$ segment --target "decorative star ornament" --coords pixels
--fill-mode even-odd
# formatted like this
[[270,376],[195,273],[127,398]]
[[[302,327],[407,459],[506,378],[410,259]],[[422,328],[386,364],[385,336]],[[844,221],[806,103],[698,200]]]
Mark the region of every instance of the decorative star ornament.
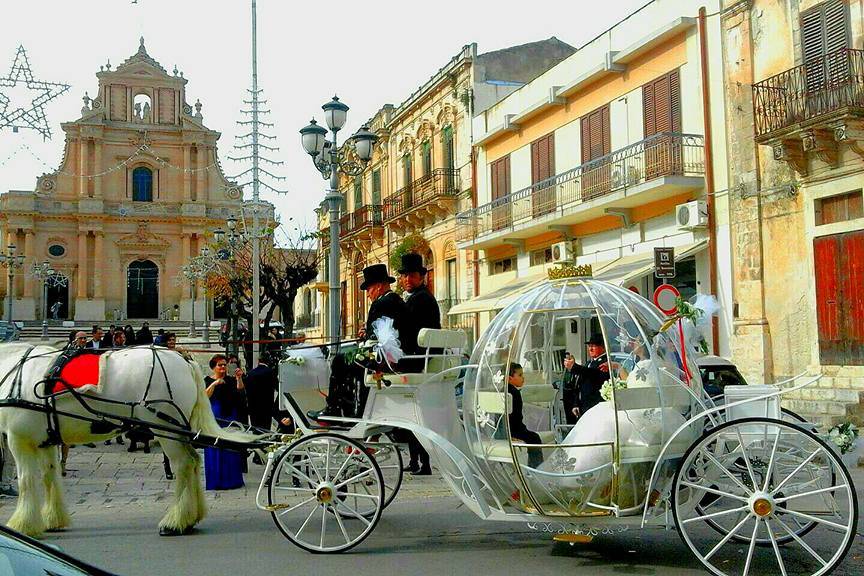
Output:
[[[0,78],[0,130],[9,127],[16,131],[20,128],[37,130],[46,140],[51,138],[51,130],[45,115],[45,105],[50,101],[65,93],[71,87],[67,84],[35,80],[24,47],[20,45],[8,76]],[[27,89],[33,92],[33,97],[28,107],[19,107],[10,110],[10,97],[4,93],[4,88],[14,88],[19,82],[25,84]]]

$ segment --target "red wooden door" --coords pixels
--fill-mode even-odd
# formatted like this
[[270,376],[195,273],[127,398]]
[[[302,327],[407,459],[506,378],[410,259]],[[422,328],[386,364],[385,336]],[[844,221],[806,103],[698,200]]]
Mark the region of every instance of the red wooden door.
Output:
[[864,365],[864,230],[848,233],[814,238],[815,277],[820,361],[824,365]]

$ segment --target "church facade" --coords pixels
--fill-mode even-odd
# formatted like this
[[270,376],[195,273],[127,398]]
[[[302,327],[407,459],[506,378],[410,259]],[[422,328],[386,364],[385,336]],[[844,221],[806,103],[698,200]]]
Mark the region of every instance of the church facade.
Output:
[[[182,268],[211,241],[214,229],[223,228],[230,215],[242,221],[242,190],[224,176],[217,158],[217,141],[221,134],[204,126],[200,102],[189,105],[186,93],[187,80],[176,69],[170,74],[148,54],[142,37],[138,51],[115,69],[109,65],[98,72],[98,94],[92,99],[85,95],[80,119],[62,124],[66,140],[60,168],[37,178],[35,190],[12,190],[0,196],[0,243],[14,246],[25,255],[25,265],[14,278],[11,292],[14,320],[43,319],[55,306],[58,318],[98,322],[109,320],[191,318],[193,301],[196,320],[204,319],[206,297],[200,285],[193,299],[190,281],[182,277]],[[33,264],[48,261],[62,280],[46,287],[31,271]]]

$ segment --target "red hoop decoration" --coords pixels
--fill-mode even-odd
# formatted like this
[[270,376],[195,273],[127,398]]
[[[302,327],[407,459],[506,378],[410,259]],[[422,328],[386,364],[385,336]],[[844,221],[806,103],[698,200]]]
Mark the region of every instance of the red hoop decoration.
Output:
[[670,284],[662,284],[654,291],[653,298],[654,305],[662,312],[668,316],[671,316],[677,313],[677,306],[675,302],[680,295],[680,293],[676,287]]

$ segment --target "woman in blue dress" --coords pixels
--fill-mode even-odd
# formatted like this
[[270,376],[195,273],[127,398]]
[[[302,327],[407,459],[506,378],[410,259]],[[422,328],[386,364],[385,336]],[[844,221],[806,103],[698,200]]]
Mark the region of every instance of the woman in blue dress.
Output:
[[[225,355],[215,354],[209,363],[213,375],[205,377],[206,393],[210,400],[215,417],[222,427],[226,427],[230,422],[238,419],[238,415],[245,400],[245,395],[241,369],[236,368],[233,376],[227,375],[228,363]],[[244,460],[244,453],[216,448],[204,448],[206,490],[226,490],[238,488],[244,485],[242,472]]]

